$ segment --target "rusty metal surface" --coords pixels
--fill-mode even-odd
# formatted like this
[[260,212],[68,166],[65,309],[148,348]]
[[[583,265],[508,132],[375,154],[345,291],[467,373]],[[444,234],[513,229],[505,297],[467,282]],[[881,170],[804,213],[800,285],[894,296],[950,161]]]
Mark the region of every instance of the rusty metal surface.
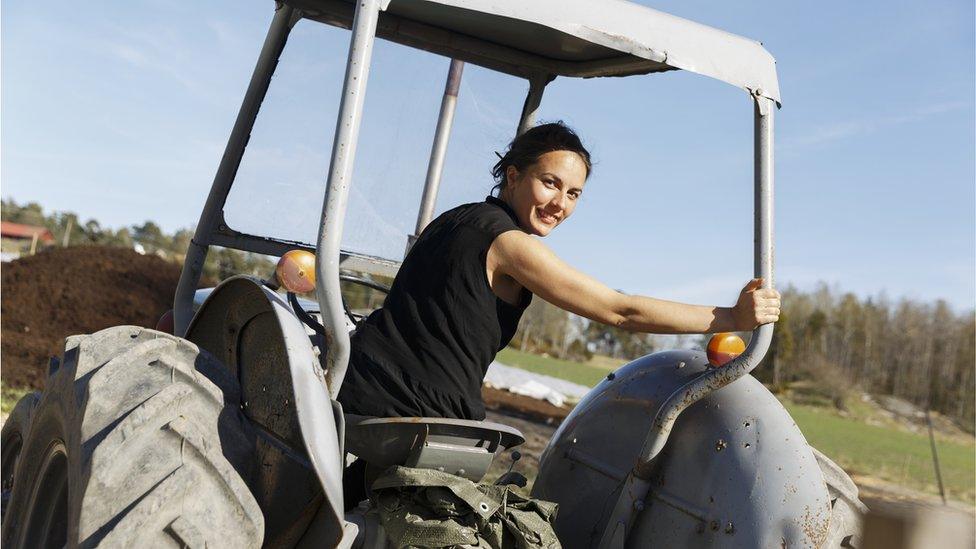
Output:
[[[637,517],[625,540],[628,547],[778,547],[783,539],[791,547],[814,547],[826,535],[830,509],[826,488],[814,454],[784,408],[762,385],[749,375],[697,401],[678,418],[668,443],[644,481],[632,474],[640,461],[641,446],[658,409],[674,390],[709,369],[703,352],[675,351],[653,354],[626,365],[590,392],[558,429],[542,457],[533,495],[561,504],[555,527],[565,547],[592,547],[600,540],[613,508],[623,490],[633,490],[635,498],[643,486],[647,487],[646,497],[631,501]],[[623,470],[629,473],[630,484],[618,477]]]

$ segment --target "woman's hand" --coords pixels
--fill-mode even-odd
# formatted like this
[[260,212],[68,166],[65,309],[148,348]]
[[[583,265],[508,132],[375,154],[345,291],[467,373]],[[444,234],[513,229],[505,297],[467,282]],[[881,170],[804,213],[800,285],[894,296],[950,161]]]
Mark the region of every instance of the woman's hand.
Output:
[[772,288],[761,289],[762,278],[756,278],[749,281],[742,290],[736,304],[732,309],[732,313],[736,327],[736,331],[750,331],[763,324],[772,323],[778,321],[780,310],[780,293]]

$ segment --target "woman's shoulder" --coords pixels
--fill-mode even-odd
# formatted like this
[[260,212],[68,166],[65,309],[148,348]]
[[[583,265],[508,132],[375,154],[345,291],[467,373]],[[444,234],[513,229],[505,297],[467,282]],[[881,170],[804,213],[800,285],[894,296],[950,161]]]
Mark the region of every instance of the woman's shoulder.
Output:
[[505,231],[519,228],[515,215],[509,206],[497,198],[489,196],[485,201],[464,204],[442,214],[446,221],[453,221],[456,225],[470,227],[495,236]]

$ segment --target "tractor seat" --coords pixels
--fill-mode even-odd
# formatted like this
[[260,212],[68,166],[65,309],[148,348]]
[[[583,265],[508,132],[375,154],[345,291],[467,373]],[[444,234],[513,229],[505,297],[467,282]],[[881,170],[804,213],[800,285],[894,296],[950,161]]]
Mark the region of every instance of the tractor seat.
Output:
[[496,453],[522,444],[525,439],[521,432],[512,427],[492,422],[441,418],[409,417],[379,418],[345,413],[345,450],[371,465],[383,469],[395,465],[432,469],[456,475],[478,482],[484,477]]

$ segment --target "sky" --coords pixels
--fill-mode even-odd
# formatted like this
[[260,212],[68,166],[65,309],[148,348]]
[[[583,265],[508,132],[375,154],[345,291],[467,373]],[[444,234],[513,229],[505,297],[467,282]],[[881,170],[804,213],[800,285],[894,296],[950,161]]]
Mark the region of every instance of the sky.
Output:
[[[863,297],[947,301],[958,312],[969,311],[976,301],[976,148],[974,10],[972,1],[898,1],[791,3],[676,1],[642,2],[654,8],[760,41],[776,59],[783,106],[776,114],[776,285],[811,290],[822,284]],[[5,0],[0,9],[0,195],[18,202],[39,202],[47,211],[68,210],[115,228],[153,220],[169,232],[196,224],[273,13],[271,0],[187,2],[170,1],[69,3]],[[690,302],[730,306],[752,271],[752,106],[746,91],[703,76],[678,71],[621,79],[557,79],[547,88],[538,120],[564,120],[579,133],[595,158],[595,168],[574,215],[544,240],[558,255],[579,269],[622,291]],[[348,43],[349,32],[303,21],[293,31],[253,133],[225,211],[228,224],[244,232],[313,241],[317,230]],[[445,58],[377,41],[343,241],[347,248],[399,259],[415,222],[448,64]],[[526,89],[526,81],[466,65],[436,212],[484,198],[492,186],[490,167],[513,135]]]

